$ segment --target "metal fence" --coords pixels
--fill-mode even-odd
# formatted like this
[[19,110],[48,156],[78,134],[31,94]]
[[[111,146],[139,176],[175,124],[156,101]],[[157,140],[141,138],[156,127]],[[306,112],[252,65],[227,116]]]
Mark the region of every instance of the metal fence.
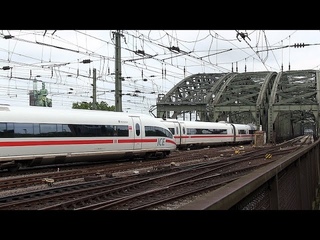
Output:
[[308,146],[286,156],[232,182],[218,189],[207,194],[199,199],[192,202],[180,208],[179,210],[310,210],[315,209],[316,200],[320,181],[319,170],[319,159],[320,138]]

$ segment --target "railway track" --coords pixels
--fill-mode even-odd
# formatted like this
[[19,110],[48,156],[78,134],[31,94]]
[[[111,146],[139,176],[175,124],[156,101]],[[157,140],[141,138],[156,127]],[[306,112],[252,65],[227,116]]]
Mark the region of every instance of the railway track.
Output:
[[[244,175],[251,171],[271,162],[307,144],[308,139],[304,138],[286,142],[285,144],[263,148],[258,148],[253,151],[236,154],[229,157],[206,157],[202,154],[206,151],[197,151],[198,156],[202,161],[195,162],[195,152],[186,155],[194,160],[193,164],[182,164],[158,165],[154,166],[147,171],[141,172],[134,174],[120,174],[116,177],[112,177],[105,175],[88,182],[82,181],[82,182],[61,186],[48,187],[35,191],[7,196],[0,198],[0,209],[37,209],[41,210],[58,209],[87,210],[114,209],[130,209],[130,210],[159,208],[163,204],[170,203],[194,196],[217,188]],[[267,158],[266,155],[272,153],[272,158]],[[93,173],[96,169],[90,173],[86,172],[87,176]],[[179,154],[176,160],[183,155]],[[170,161],[174,159],[165,159]]]
[[[261,165],[253,165],[243,168],[234,168],[231,172],[229,167],[237,163],[222,163],[213,161],[214,162],[200,163],[196,165],[181,167],[177,167],[171,170],[154,172],[151,176],[143,175],[124,177],[120,179],[105,180],[100,180],[84,183],[79,183],[66,186],[51,188],[13,196],[5,197],[0,199],[0,209],[25,210],[66,210],[89,209],[93,210],[102,209],[126,209],[128,204],[139,203],[139,198],[144,198],[144,202],[155,194],[162,199],[166,195],[169,190],[176,196],[178,196],[173,193],[183,186],[192,186],[199,191],[199,184],[202,183],[202,192],[203,186],[207,186],[206,189],[210,189],[216,186],[220,186],[226,181],[231,181]],[[185,196],[187,188],[183,188]],[[216,179],[222,179],[217,182],[213,181]],[[95,205],[98,200],[99,206]],[[137,208],[140,205],[133,205]],[[196,189],[191,191],[195,193]],[[211,182],[210,186],[207,182]],[[188,190],[189,194],[191,190]]]
[[[55,185],[64,181],[68,181],[78,179],[82,180],[91,178],[96,179],[103,176],[111,177],[115,177],[124,175],[128,175],[165,168],[170,168],[171,165],[176,165],[191,164],[194,162],[202,161],[206,159],[218,158],[222,159],[221,155],[227,158],[234,154],[234,148],[230,147],[211,148],[194,150],[188,151],[177,151],[170,156],[166,158],[161,159],[129,161],[127,162],[111,163],[94,165],[72,166],[61,168],[46,168],[27,170],[20,172],[0,175],[0,196],[3,191],[20,188],[25,188],[33,186],[42,185],[46,183],[45,179],[52,179],[54,185]],[[248,146],[247,152],[253,151],[256,149],[253,149]]]

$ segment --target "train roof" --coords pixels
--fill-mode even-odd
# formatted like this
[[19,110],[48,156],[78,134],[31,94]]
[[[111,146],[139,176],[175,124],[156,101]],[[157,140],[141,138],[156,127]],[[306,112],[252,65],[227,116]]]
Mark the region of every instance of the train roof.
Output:
[[174,119],[164,119],[158,118],[159,120],[163,122],[174,123],[182,123],[187,127],[204,127],[213,126],[213,125],[217,127],[223,127],[230,126],[230,123],[222,122],[212,122],[194,121],[186,121]]
[[123,112],[118,112],[98,110],[76,109],[62,109],[49,107],[33,106],[24,106],[26,107],[18,106],[0,105],[0,122],[3,121],[22,122],[26,123],[35,121],[45,123],[58,123],[71,122],[77,124],[77,123],[81,124],[89,122],[93,124],[99,124],[108,120],[108,122],[112,121],[125,120],[131,117],[138,117],[142,118],[153,119],[150,115],[144,114],[130,114]]
[[226,122],[225,121],[213,122],[194,121],[186,120],[187,121],[175,119],[168,119],[156,118],[158,119],[162,122],[167,123],[174,125],[174,123],[182,123],[187,127],[210,127],[214,126],[218,128],[232,127],[230,126],[233,125],[238,128],[243,128],[255,130],[256,129],[255,125],[251,124],[232,123]]

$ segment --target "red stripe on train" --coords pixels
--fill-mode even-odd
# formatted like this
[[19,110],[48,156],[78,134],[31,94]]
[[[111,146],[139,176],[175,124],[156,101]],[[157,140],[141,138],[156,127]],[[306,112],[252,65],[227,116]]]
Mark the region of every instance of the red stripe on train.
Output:
[[166,142],[169,143],[176,145],[176,142],[172,140],[166,139]]
[[176,138],[222,138],[231,137],[235,137],[232,135],[224,135],[220,136],[222,135],[217,136],[209,135],[187,135],[183,136],[173,136]]
[[[23,146],[33,146],[54,145],[72,145],[93,144],[110,144],[114,143],[114,139],[110,139],[108,140],[59,140],[33,141],[29,141],[9,142],[0,142],[0,147]],[[158,139],[116,139],[115,142],[116,143],[156,143]],[[174,141],[170,140],[165,141],[173,144],[177,144]]]
[[[174,136],[174,138],[223,138],[234,137],[234,135],[218,135],[220,136],[214,135],[185,135],[183,136]],[[237,134],[236,138],[253,137],[252,135],[246,135],[238,136]]]
[[0,147],[9,146],[30,146],[49,145],[72,145],[77,144],[75,145],[82,144],[108,144],[113,143],[113,140],[51,140],[49,141],[29,141],[9,142],[0,142]]
[[150,143],[157,142],[157,139],[118,139],[118,143]]

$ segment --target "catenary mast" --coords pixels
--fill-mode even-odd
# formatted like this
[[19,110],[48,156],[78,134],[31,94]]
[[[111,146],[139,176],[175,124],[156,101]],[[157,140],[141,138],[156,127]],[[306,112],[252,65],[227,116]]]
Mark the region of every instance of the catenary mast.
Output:
[[121,43],[120,38],[122,35],[121,33],[120,35],[120,30],[115,31],[117,32],[113,32],[115,36],[115,111],[118,112],[122,112],[122,87],[121,78],[122,80],[121,73]]

